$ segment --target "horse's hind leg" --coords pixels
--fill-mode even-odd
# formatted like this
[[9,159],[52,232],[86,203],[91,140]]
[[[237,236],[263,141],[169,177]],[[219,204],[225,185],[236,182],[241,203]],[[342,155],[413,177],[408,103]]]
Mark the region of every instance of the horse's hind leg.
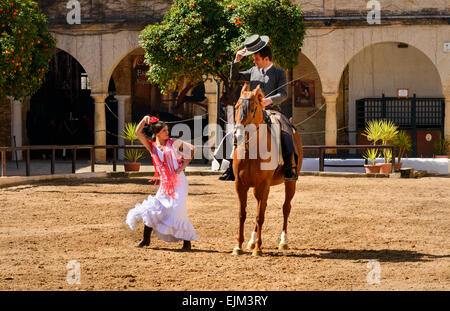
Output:
[[284,250],[288,249],[287,232],[288,219],[290,214],[291,208],[291,201],[293,198],[295,194],[296,186],[296,181],[287,181],[289,182],[285,182],[285,201],[283,205],[283,215],[284,219],[283,226],[283,230],[281,234],[280,242],[279,247],[280,250]]
[[242,254],[242,246],[244,239],[244,226],[246,218],[247,195],[249,188],[248,186],[240,184],[236,181],[236,191],[238,195],[239,199],[239,230],[237,240],[237,245],[238,246],[233,249],[233,255],[238,255]]

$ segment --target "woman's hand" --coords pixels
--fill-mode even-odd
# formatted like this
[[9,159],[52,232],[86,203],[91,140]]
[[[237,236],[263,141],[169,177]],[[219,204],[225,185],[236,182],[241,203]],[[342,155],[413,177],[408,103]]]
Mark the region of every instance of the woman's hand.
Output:
[[147,116],[144,117],[141,122],[144,122],[144,124],[149,124],[151,120],[151,117],[147,115]]

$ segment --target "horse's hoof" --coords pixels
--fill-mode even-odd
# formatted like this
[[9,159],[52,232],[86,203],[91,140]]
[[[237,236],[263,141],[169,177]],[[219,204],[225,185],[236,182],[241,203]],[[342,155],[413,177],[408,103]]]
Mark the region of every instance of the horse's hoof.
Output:
[[240,248],[236,248],[234,249],[233,250],[232,255],[237,256],[243,254],[242,250]]
[[257,257],[258,257],[262,256],[262,252],[260,249],[259,251],[255,250],[252,252],[252,256]]
[[279,244],[279,250],[288,250],[289,249],[288,244],[282,243],[284,244]]
[[247,246],[248,251],[249,250],[253,250],[255,248],[256,244],[254,243],[248,243]]

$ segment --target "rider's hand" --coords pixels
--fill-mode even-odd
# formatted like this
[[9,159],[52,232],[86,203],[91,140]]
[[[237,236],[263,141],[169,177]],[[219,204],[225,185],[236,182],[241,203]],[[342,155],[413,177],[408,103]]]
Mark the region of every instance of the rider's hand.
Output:
[[265,107],[270,104],[272,103],[272,99],[268,98],[263,98],[262,102],[264,107]]
[[237,63],[235,62],[240,62],[240,60],[245,56],[243,56],[247,50],[245,47],[244,49],[240,50],[236,53],[236,56],[234,62]]

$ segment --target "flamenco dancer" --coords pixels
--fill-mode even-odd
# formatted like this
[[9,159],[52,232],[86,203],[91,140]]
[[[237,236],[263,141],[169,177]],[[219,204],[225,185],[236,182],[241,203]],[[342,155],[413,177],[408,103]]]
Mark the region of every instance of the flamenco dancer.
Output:
[[[184,241],[182,250],[191,250],[191,241],[200,237],[196,234],[187,214],[186,201],[188,193],[188,183],[184,171],[194,155],[194,146],[183,141],[170,138],[168,127],[164,122],[160,121],[155,117],[145,116],[138,125],[136,132],[139,139],[150,153],[155,167],[155,175],[152,181],[160,180],[160,186],[155,196],[149,195],[147,199],[140,204],[136,204],[134,208],[129,211],[127,217],[126,222],[133,231],[137,221],[142,220],[144,224],[144,228],[143,239],[135,245],[139,247],[149,246],[151,233],[154,232],[157,237],[167,242],[173,242]],[[184,146],[191,151],[191,156],[184,158],[179,154],[179,148]],[[149,127],[151,134],[147,131]]]

